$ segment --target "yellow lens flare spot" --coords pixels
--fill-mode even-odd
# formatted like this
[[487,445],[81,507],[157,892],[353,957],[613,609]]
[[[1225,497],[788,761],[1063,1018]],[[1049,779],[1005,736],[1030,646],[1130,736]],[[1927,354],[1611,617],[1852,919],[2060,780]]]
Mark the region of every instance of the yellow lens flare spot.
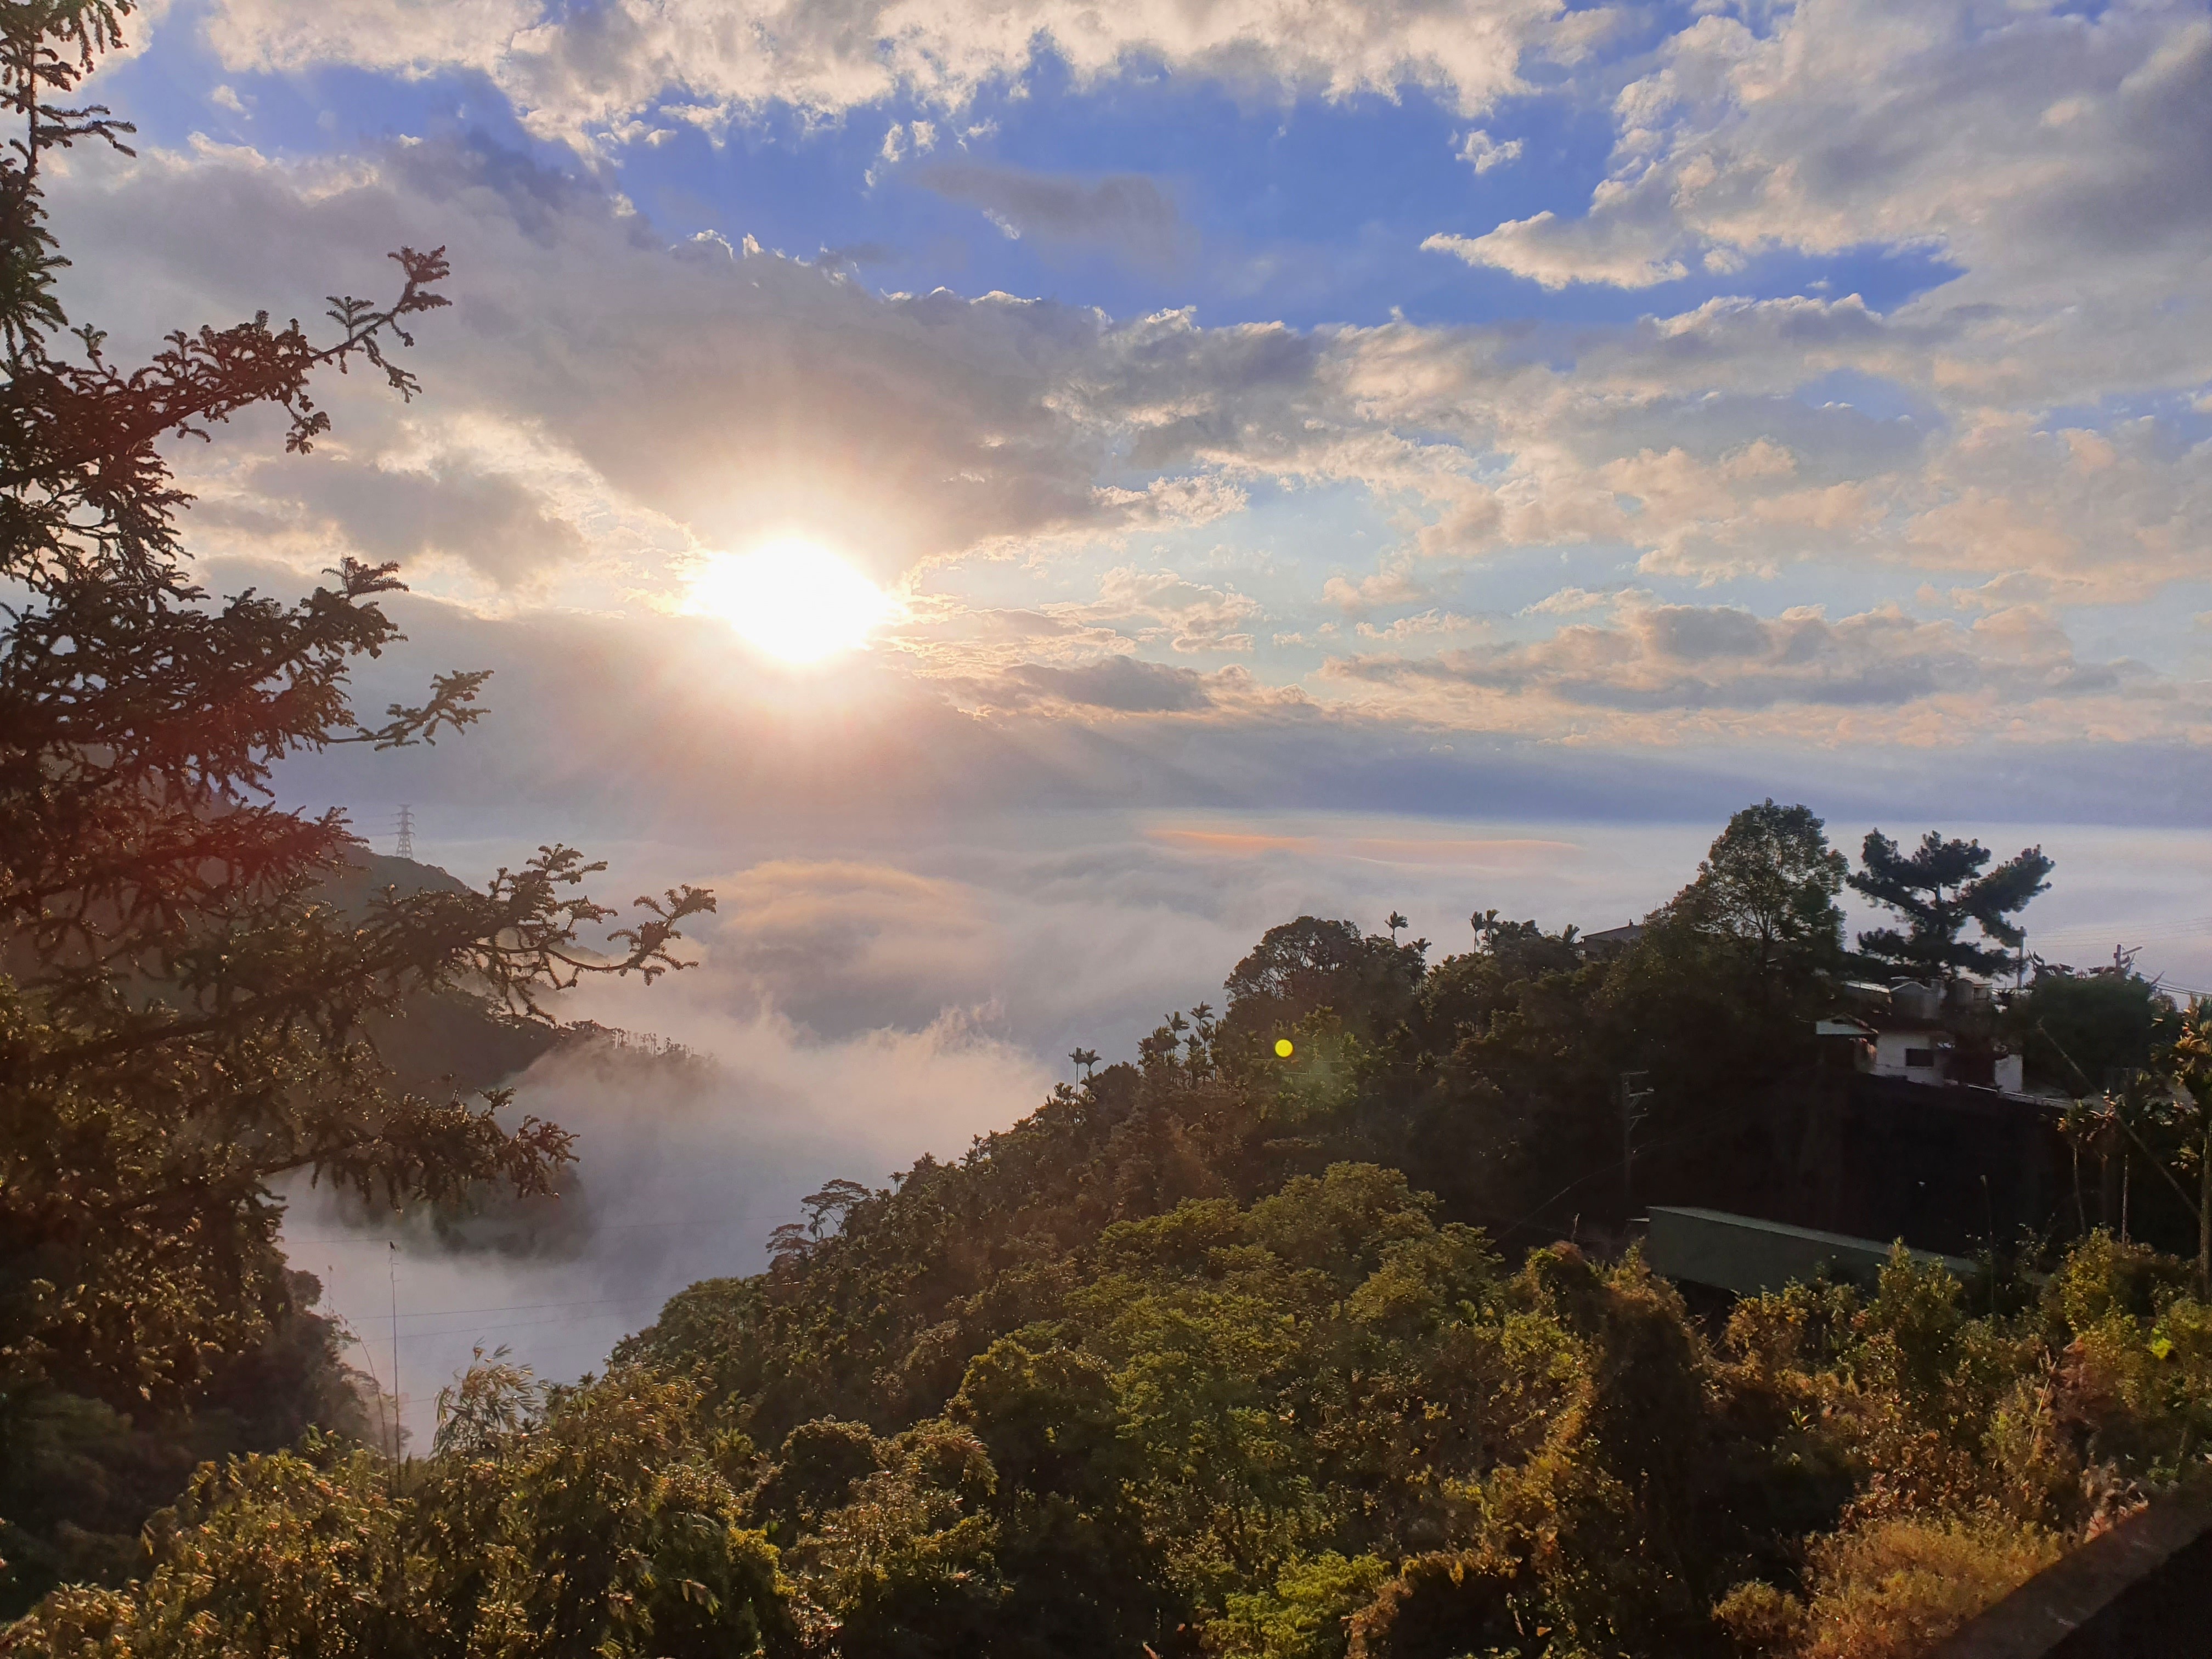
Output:
[[1279,1058],[1291,1058],[1294,1052],[1294,1045],[1289,1038],[1279,1038],[1274,1044],[1274,1050]]
[[897,602],[826,548],[805,539],[783,538],[739,554],[717,554],[705,560],[690,578],[686,611],[722,618],[745,642],[763,653],[793,664],[811,663],[865,646],[870,633],[897,611]]

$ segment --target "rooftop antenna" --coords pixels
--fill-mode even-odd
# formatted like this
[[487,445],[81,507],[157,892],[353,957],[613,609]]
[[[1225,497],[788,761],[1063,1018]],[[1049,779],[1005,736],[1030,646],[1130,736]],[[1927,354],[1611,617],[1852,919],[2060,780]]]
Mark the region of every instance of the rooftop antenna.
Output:
[[398,857],[411,860],[415,854],[413,832],[414,827],[411,805],[404,804],[399,807],[395,852]]

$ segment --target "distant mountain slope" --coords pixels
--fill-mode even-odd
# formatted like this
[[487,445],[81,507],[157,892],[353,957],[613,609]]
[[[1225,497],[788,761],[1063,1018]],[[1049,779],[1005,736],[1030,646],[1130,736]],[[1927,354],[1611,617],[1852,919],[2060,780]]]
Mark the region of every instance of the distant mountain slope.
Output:
[[[562,1040],[556,1028],[514,1018],[486,1000],[459,991],[413,996],[395,1017],[374,1022],[369,1034],[405,1088],[419,1091],[448,1089],[467,1095],[494,1087],[520,1074]],[[441,867],[363,849],[344,872],[325,884],[326,895],[347,915],[366,920],[378,896],[388,890],[404,895],[423,891],[465,892],[467,885]]]

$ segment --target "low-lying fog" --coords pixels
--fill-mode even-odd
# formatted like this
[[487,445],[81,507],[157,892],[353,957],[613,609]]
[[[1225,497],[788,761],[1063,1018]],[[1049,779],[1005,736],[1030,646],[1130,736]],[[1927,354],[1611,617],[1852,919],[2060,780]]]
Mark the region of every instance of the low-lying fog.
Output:
[[[1468,946],[1468,915],[1479,908],[1596,930],[1633,920],[1686,881],[1717,827],[1487,824],[1390,817],[1177,815],[1030,818],[957,845],[781,855],[732,870],[668,847],[611,847],[605,896],[691,878],[715,888],[721,908],[692,941],[701,965],[657,983],[598,985],[569,998],[562,1012],[657,1039],[657,1043],[562,1051],[521,1078],[517,1105],[575,1131],[581,1162],[559,1224],[541,1228],[534,1252],[450,1247],[417,1218],[346,1218],[325,1192],[297,1192],[286,1231],[295,1263],[323,1277],[330,1305],[367,1344],[352,1355],[391,1388],[395,1350],[405,1421],[422,1446],[434,1423],[434,1396],[477,1347],[506,1346],[544,1377],[568,1379],[599,1366],[615,1340],[651,1322],[665,1297],[700,1278],[757,1272],[771,1228],[801,1217],[801,1197],[837,1176],[878,1184],[924,1152],[951,1158],[1036,1107],[1081,1045],[1120,1060],[1169,1010],[1220,998],[1221,980],[1267,927],[1304,912],[1348,917],[1375,931],[1395,908],[1433,943],[1431,960]],[[2140,965],[2181,986],[2212,986],[2212,847],[2179,832],[1943,824],[2007,854],[2038,840],[2058,860],[2054,888],[2027,914],[2032,947],[2081,964],[2108,957],[2114,943],[2143,945]],[[432,840],[419,855],[475,880],[515,849]],[[1863,826],[1830,825],[1838,844],[1854,852]],[[1924,825],[1885,823],[1901,837]]]

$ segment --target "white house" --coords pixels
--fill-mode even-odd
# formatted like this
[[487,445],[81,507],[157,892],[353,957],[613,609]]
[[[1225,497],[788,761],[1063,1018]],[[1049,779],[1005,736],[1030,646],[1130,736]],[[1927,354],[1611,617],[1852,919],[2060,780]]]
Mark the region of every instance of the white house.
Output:
[[[1983,988],[1955,988],[1948,999],[1936,988],[1909,984],[1893,988],[1886,997],[1864,999],[1877,1004],[1850,1016],[1817,1022],[1816,1035],[1855,1038],[1856,1069],[1874,1075],[1934,1085],[1954,1084],[1994,1088],[2013,1095],[2025,1092],[2024,1059],[2002,1044],[1970,1044],[1963,1054],[1958,1036],[1940,1014],[1947,1000],[1954,1012],[1972,1006],[1987,995]],[[1988,1054],[1990,1070],[1986,1077],[1973,1075],[1980,1053]]]

